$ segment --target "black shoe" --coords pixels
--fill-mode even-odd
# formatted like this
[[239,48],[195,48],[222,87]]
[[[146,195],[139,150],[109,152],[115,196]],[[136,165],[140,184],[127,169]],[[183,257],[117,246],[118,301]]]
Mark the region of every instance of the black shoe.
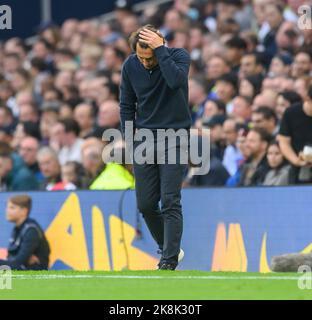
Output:
[[168,263],[163,262],[165,263],[163,263],[160,265],[158,270],[169,270],[174,271],[176,269],[177,265]]

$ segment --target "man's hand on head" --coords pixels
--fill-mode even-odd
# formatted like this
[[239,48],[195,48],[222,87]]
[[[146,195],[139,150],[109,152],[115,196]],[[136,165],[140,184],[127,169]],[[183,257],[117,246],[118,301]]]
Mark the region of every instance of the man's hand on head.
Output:
[[164,45],[164,39],[158,34],[152,31],[147,29],[143,29],[140,33],[140,40],[148,45],[151,49],[155,49],[163,45]]

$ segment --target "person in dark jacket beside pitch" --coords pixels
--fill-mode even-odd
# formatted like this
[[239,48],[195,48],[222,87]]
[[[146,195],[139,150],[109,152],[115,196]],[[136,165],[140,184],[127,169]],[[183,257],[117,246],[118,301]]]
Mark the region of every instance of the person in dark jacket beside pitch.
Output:
[[39,224],[33,219],[29,218],[29,214],[31,209],[32,201],[30,197],[26,195],[17,195],[10,198],[7,203],[6,214],[7,220],[15,224],[9,243],[8,250],[8,255],[6,260],[0,260],[0,266],[8,266],[14,270],[47,270],[48,268],[50,250],[48,242]]
[[[150,25],[146,25],[132,34],[130,38],[130,44],[134,53],[130,55],[123,65],[120,92],[120,106],[121,126],[124,134],[126,121],[132,122],[134,130],[149,129],[153,132],[154,139],[153,143],[157,152],[157,134],[160,129],[185,129],[185,139],[189,142],[189,131],[191,124],[191,114],[188,104],[188,76],[190,64],[190,56],[185,49],[166,47],[164,39],[157,29]],[[134,172],[136,180],[136,192],[138,208],[143,215],[147,225],[162,254],[159,264],[159,270],[174,270],[184,254],[180,247],[183,225],[182,208],[180,203],[182,183],[187,166],[179,157],[174,164],[168,163],[166,159],[163,164],[153,160],[153,163],[138,164],[134,158]],[[180,143],[175,148],[178,156],[185,146]],[[134,148],[136,151],[141,142],[134,140]],[[168,155],[168,147],[166,146],[163,156],[167,159]],[[158,203],[161,199],[161,210]]]

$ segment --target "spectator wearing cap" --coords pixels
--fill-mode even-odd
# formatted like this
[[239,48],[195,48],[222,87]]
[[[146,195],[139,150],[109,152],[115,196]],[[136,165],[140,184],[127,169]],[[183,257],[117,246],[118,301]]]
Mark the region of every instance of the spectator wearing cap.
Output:
[[269,70],[269,73],[268,73],[270,77],[289,76],[290,71],[290,67],[293,61],[292,57],[288,54],[286,53],[282,53],[274,56],[271,62]]
[[202,123],[204,128],[209,128],[210,130],[210,134],[211,152],[213,155],[222,161],[225,147],[222,127],[226,117],[225,115],[215,115],[208,120]]
[[37,190],[39,186],[33,174],[25,165],[22,159],[15,153],[12,150],[8,145],[2,142],[0,145],[0,191],[16,191]]
[[44,180],[41,184],[40,189],[44,190],[51,191],[54,185],[59,182],[61,181],[61,167],[59,162],[57,153],[51,148],[49,147],[43,147],[38,151],[37,155],[37,159],[39,166],[40,170],[44,176]]
[[262,184],[269,169],[267,162],[266,155],[267,149],[271,139],[271,136],[264,130],[260,128],[252,128],[247,135],[245,145],[246,143],[246,152],[248,156],[247,161],[242,165],[241,172],[240,180],[237,186],[256,186]]
[[225,120],[223,124],[223,133],[226,146],[223,157],[222,163],[230,175],[232,176],[238,171],[239,167],[243,160],[243,156],[236,144],[238,138],[238,134],[241,127],[237,121],[233,118],[228,118],[230,119]]

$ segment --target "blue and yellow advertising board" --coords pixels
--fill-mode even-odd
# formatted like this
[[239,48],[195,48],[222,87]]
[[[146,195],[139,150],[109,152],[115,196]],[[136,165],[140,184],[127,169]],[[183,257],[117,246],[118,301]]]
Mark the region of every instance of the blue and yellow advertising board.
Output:
[[[269,266],[272,256],[290,252],[309,252],[312,248],[312,187],[300,187],[264,188],[246,188],[186,189],[182,191],[184,219],[184,229],[182,245],[186,257],[178,268],[188,270],[196,270],[270,272]],[[28,194],[33,198],[33,208],[31,214],[43,227],[51,247],[50,266],[53,269],[98,270],[124,270],[155,269],[158,261],[157,248],[150,235],[141,216],[137,214],[134,191],[127,191],[32,192]],[[0,193],[0,258],[5,258],[8,240],[13,226],[5,220],[5,207],[7,199],[13,193]]]

